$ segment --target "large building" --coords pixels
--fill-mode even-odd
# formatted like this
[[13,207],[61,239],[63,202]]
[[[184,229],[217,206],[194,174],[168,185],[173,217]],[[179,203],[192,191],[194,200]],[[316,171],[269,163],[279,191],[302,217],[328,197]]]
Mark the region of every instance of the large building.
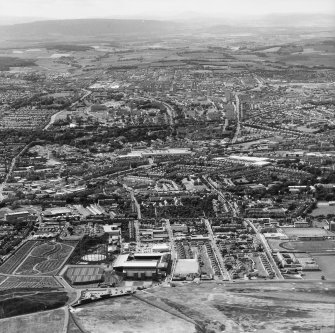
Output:
[[30,215],[31,214],[27,211],[19,211],[17,212],[11,212],[4,215],[5,221],[9,223],[16,223],[22,221],[26,221]]
[[113,266],[114,270],[118,271],[123,273],[124,278],[133,279],[141,279],[158,280],[165,277],[169,268],[170,259],[171,257],[169,253],[137,253],[132,256],[128,254],[120,255],[115,262]]

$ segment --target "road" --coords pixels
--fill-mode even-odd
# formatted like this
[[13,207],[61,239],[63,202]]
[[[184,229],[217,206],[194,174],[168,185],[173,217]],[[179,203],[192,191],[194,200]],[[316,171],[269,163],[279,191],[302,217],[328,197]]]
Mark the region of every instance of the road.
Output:
[[171,227],[170,222],[168,219],[164,219],[165,223],[166,229],[168,233],[170,242],[171,250],[171,256],[172,262],[171,271],[170,275],[166,278],[166,282],[170,282],[172,280],[175,269],[177,262],[177,254],[175,250],[173,232]]
[[68,332],[69,318],[69,310],[67,306],[66,306],[63,308],[65,316],[64,317],[64,324],[62,329],[62,333],[66,333]]
[[134,223],[135,233],[136,247],[137,251],[139,251],[141,246],[140,238],[139,227],[139,221],[137,220],[136,219]]
[[14,169],[15,165],[17,161],[17,159],[27,148],[30,144],[31,143],[29,143],[24,146],[24,147],[12,160],[10,167],[6,176],[4,180],[0,186],[0,202],[4,200],[5,198],[3,194],[3,191],[8,181],[8,180],[12,173]]
[[279,269],[272,256],[272,252],[263,234],[262,235],[250,220],[246,220],[246,221],[251,228],[253,229],[256,234],[256,236],[262,243],[263,247],[265,251],[271,266],[277,277],[279,279],[283,280],[284,278],[281,273]]
[[44,130],[48,130],[53,124],[56,120],[59,115],[65,112],[68,112],[64,110],[62,110],[52,115],[50,120],[48,124],[44,127]]
[[237,94],[235,94],[236,105],[237,117],[237,127],[233,138],[231,142],[232,144],[236,143],[237,140],[240,134],[241,127],[240,120],[240,103],[239,98]]
[[[201,178],[203,178],[208,186],[215,191],[218,195],[219,200],[220,200],[225,208],[226,212],[231,212],[233,216],[233,217],[237,217],[239,212],[231,203],[230,201],[226,199],[225,195],[218,189],[216,188],[208,178],[210,178],[206,175],[205,175]],[[225,192],[230,196],[231,196],[230,192]]]
[[135,196],[134,192],[132,188],[127,187],[127,189],[130,193],[132,202],[133,202],[137,212],[137,217],[140,221],[141,217],[142,219],[141,215],[141,211],[140,206]]
[[218,262],[221,273],[224,280],[231,280],[231,278],[229,272],[226,270],[224,262],[220,251],[217,246],[214,234],[211,227],[210,223],[208,219],[202,219],[203,223],[206,225],[211,243],[212,243],[212,247],[214,251],[214,253]]
[[174,124],[174,114],[173,109],[170,105],[165,102],[160,102],[166,107],[167,111],[167,112],[169,116],[169,122],[171,126]]

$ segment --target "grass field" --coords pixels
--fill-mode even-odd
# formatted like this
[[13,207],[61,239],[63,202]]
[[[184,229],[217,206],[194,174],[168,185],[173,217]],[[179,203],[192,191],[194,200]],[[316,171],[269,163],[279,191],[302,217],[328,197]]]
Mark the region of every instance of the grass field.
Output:
[[4,319],[0,320],[0,332],[3,333],[61,333],[64,325],[64,319],[65,317],[63,309],[56,309],[58,310],[46,311],[41,313],[25,316]]
[[334,266],[335,260],[335,254],[333,255],[313,255],[313,257],[317,263],[326,279],[334,279],[335,281],[335,264]]
[[0,318],[4,318],[16,316],[45,310],[58,308],[66,304],[68,298],[66,292],[52,291],[34,291],[33,289],[30,291],[14,292],[10,292],[6,294],[0,295]]
[[326,206],[320,206],[313,210],[311,214],[313,216],[321,216],[319,215],[327,216],[329,214],[335,214],[335,206],[331,206],[327,205],[328,206],[324,205]]

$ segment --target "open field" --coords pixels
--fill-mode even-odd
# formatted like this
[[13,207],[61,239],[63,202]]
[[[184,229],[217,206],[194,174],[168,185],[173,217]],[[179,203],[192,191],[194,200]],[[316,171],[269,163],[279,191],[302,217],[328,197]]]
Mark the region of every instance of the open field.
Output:
[[335,214],[335,206],[323,205],[318,207],[312,211],[311,215],[314,216],[321,216],[319,215],[327,216],[329,214]]
[[89,304],[78,308],[74,314],[77,320],[87,332],[105,333],[110,332],[116,333],[169,332],[179,333],[188,332],[259,332],[263,333],[310,332],[320,331],[328,333],[334,333],[334,322],[335,283],[285,282],[274,283],[270,282],[211,283],[193,284],[180,284],[174,288],[153,288],[142,292],[138,292],[132,297],[110,299],[99,303]]
[[10,318],[0,320],[0,332],[3,333],[18,333],[16,332],[25,333],[61,333],[64,325],[65,314],[63,309],[59,309],[55,310],[47,311],[40,313]]
[[0,56],[0,70],[3,71],[8,70],[12,67],[19,67],[34,66],[36,65],[34,61],[29,59],[21,59],[17,57],[13,57],[3,56],[4,55]]
[[333,255],[313,255],[313,257],[318,265],[322,272],[322,275],[324,275],[326,279],[331,279],[335,280],[335,269],[334,265],[335,261],[335,254]]
[[129,297],[115,298],[97,303],[88,305],[80,308],[73,314],[85,331],[95,333],[107,333],[111,332],[116,333],[154,333],[158,332],[165,333],[177,332],[184,333],[196,333],[194,324],[177,317],[130,296]]
[[218,321],[226,326],[228,331],[233,331],[236,326],[248,332],[254,331],[261,332],[290,332],[294,330],[305,332],[309,330],[323,327],[324,332],[333,332],[331,327],[333,315],[333,303],[335,299],[335,284],[321,284],[269,283],[250,283],[226,283],[221,286],[213,284],[202,284],[196,287],[192,285],[178,287],[170,289],[152,289],[152,294],[161,298],[165,303],[166,299],[172,307],[178,308],[186,315],[203,323],[207,321]]

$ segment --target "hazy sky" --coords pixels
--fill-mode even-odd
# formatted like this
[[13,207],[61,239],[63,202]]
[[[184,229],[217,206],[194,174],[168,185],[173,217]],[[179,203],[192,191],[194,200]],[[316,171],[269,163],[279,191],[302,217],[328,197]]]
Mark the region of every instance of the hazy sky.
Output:
[[276,13],[320,13],[335,14],[335,0],[0,0],[0,16],[62,18],[112,17],[123,16],[139,16],[146,17],[150,16],[169,17],[178,16],[185,12],[195,12],[205,16],[239,16]]

